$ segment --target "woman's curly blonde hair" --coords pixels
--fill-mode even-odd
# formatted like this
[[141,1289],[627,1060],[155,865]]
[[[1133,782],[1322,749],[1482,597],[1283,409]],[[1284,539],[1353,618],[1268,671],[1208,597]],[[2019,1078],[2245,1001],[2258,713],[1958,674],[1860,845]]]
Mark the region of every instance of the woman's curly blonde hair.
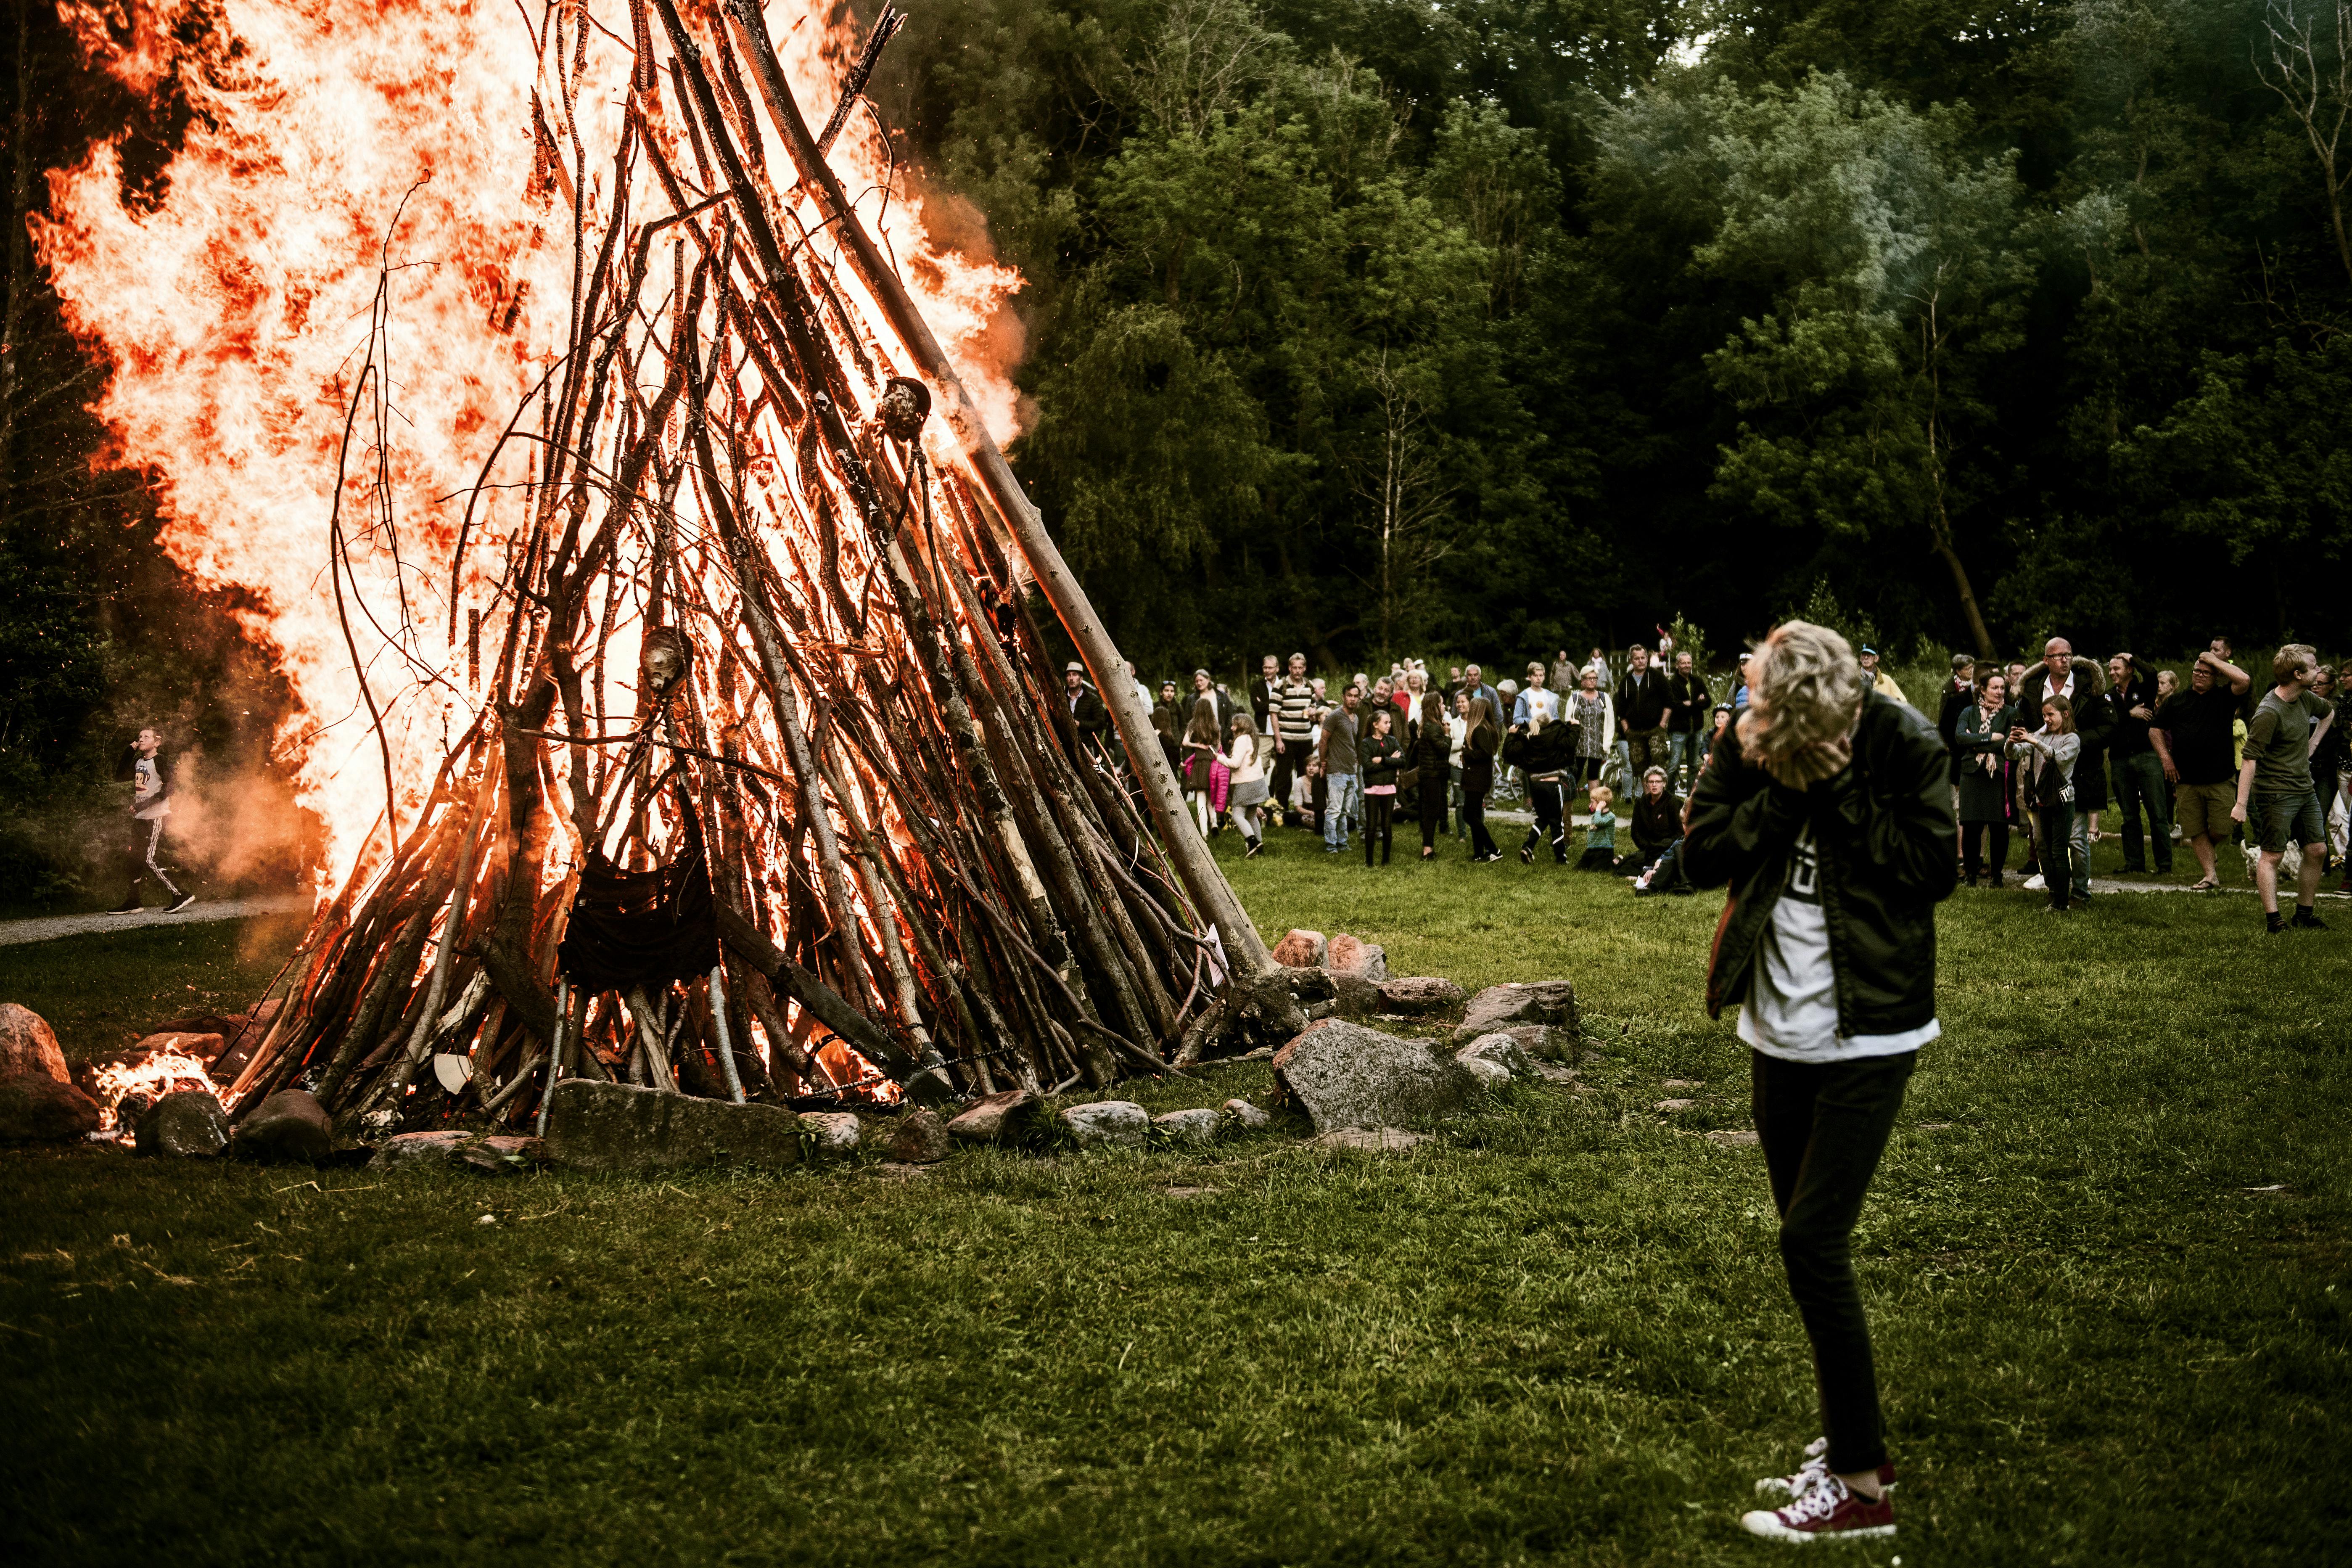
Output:
[[1742,752],[1761,766],[1783,765],[1811,746],[1834,743],[1850,733],[1862,700],[1864,676],[1851,644],[1834,629],[1792,619],[1780,626],[1755,650],[1748,668],[1749,700],[1738,723]]

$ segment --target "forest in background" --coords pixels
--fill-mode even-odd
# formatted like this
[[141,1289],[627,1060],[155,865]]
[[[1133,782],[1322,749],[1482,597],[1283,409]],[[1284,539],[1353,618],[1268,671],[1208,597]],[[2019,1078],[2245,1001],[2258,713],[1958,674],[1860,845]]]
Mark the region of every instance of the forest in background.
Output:
[[[1847,605],[1898,652],[1931,645],[2017,651],[2059,632],[2093,649],[2342,639],[2352,476],[2352,9],[2315,0],[1826,0],[1812,4],[1653,0],[918,0],[871,89],[909,176],[1028,279],[1016,302],[1025,431],[1013,458],[1122,645],[1147,673],[1205,665],[1235,678],[1263,652],[1305,647],[1319,668],[1368,668],[1409,652],[1488,661],[1630,641],[1680,616],[1722,650],[1811,602]],[[80,65],[49,6],[15,0],[5,18],[9,240],[0,367],[0,877],[13,903],[71,895],[80,876],[63,844],[131,727],[152,716],[219,776],[266,782],[283,685],[226,614],[161,554],[147,477],[103,467],[104,433],[83,407],[107,372],[65,335],[24,233],[47,197],[41,173],[124,133],[126,181],[152,188],[186,109],[147,110]],[[284,833],[246,847],[256,869],[301,853]]]

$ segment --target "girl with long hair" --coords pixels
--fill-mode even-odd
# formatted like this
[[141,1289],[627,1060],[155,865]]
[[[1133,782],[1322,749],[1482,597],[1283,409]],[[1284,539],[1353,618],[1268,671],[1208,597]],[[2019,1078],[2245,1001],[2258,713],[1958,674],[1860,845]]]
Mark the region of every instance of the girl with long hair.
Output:
[[1212,833],[1216,809],[1213,802],[1213,770],[1218,766],[1221,748],[1214,701],[1205,695],[1197,700],[1181,743],[1185,764],[1184,776],[1186,790],[1193,803],[1197,826],[1204,839]]
[[1498,861],[1503,858],[1486,826],[1485,816],[1486,798],[1493,789],[1496,754],[1500,744],[1496,715],[1484,697],[1469,699],[1465,716],[1467,728],[1462,747],[1462,813],[1470,835],[1471,859],[1475,863]]
[[1256,729],[1254,714],[1246,707],[1236,712],[1232,721],[1230,747],[1220,759],[1230,773],[1228,805],[1245,839],[1245,857],[1255,857],[1264,846],[1257,811],[1267,798],[1269,764],[1275,750],[1273,742]]
[[1381,865],[1389,864],[1392,846],[1394,805],[1398,790],[1397,778],[1404,760],[1404,748],[1394,731],[1394,709],[1384,701],[1370,711],[1369,735],[1360,742],[1359,750],[1366,815],[1364,836],[1366,867],[1371,866],[1375,839],[1380,843]]
[[1423,841],[1421,858],[1425,861],[1436,858],[1435,840],[1442,828],[1450,784],[1452,741],[1442,694],[1428,690],[1420,698],[1420,715],[1410,753],[1410,764],[1417,774],[1418,815]]
[[2027,765],[2029,796],[2033,802],[2042,843],[2047,851],[2042,869],[2051,911],[2063,914],[2068,911],[2068,896],[2073,879],[2067,864],[2075,796],[2072,779],[2081,752],[2081,741],[2075,728],[2072,704],[2064,697],[2046,697],[2042,709],[2043,725],[2033,732],[2014,722],[2010,730],[2011,753]]

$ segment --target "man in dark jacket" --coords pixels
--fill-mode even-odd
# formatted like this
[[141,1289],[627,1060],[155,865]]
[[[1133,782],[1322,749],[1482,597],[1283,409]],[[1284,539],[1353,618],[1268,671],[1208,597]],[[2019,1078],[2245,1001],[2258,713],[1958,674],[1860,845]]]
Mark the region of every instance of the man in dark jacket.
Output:
[[[2042,663],[2024,676],[2016,702],[2021,716],[2039,716],[2045,698],[2054,695],[2068,699],[2081,746],[2074,775],[2078,807],[2072,816],[2071,845],[2058,849],[2039,843],[2037,826],[2034,850],[2041,875],[2052,875],[2053,856],[2072,879],[2072,901],[2085,902],[2090,899],[2088,825],[2094,806],[2084,808],[2081,804],[2092,784],[2087,770],[2105,767],[2105,750],[2116,710],[2105,696],[2103,673],[2093,660],[2074,657],[2068,638],[2053,637],[2047,641]],[[2104,801],[2104,783],[2088,798]]]
[[1708,967],[1709,1012],[1738,1005],[1740,1036],[1751,1047],[1753,1115],[1781,1221],[1780,1245],[1790,1284],[1811,1342],[1826,1439],[1825,1468],[1803,1468],[1780,1484],[1793,1500],[1742,1519],[1750,1531],[1793,1541],[1888,1532],[1887,1466],[1868,1330],[1850,1260],[1850,1237],[1921,1047],[1936,1038],[1934,907],[1956,884],[1948,756],[1923,714],[1866,689],[1851,646],[1832,630],[1793,621],[1776,630],[1751,663],[1749,708],[1716,749],[1696,788],[1680,857],[1684,872],[1700,886],[1732,886]]
[[1678,650],[1674,655],[1674,672],[1668,679],[1668,733],[1671,756],[1668,767],[1670,794],[1685,792],[1697,769],[1701,736],[1711,722],[1713,698],[1705,678],[1696,673],[1691,653]]
[[1098,693],[1086,682],[1084,666],[1074,659],[1066,665],[1065,702],[1076,728],[1081,748],[1089,739],[1099,740],[1108,734],[1110,724],[1107,708]]
[[2160,875],[2172,870],[2172,849],[2162,766],[2148,736],[2158,702],[2155,670],[2128,651],[2113,654],[2108,662],[2112,726],[2108,733],[2106,753],[2115,786],[2115,805],[2121,817],[2126,872],[2146,871],[2141,817],[2144,809],[2152,836],[2155,868]]
[[1650,666],[1648,650],[1637,644],[1629,649],[1627,671],[1615,689],[1614,701],[1628,787],[1652,766],[1665,767],[1672,759],[1667,727],[1671,706],[1666,674]]

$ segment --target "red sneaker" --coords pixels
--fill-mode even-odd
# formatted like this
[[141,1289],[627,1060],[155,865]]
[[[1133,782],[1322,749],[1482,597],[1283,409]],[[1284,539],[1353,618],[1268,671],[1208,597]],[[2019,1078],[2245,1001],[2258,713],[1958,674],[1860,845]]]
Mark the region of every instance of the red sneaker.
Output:
[[1854,1540],[1891,1537],[1896,1532],[1890,1499],[1874,1502],[1854,1492],[1834,1475],[1824,1474],[1790,1503],[1778,1510],[1748,1511],[1741,1519],[1742,1527],[1753,1534],[1799,1544],[1822,1540]]

